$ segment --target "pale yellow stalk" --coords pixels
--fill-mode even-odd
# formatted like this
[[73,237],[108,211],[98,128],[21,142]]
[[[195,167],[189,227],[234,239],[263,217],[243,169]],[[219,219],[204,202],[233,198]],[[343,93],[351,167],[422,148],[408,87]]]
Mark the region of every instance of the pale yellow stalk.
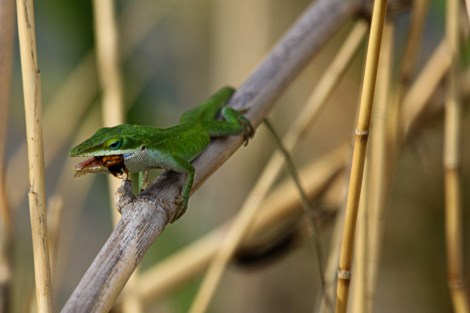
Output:
[[[114,4],[114,0],[93,0],[96,42],[96,47],[98,59],[98,72],[103,92],[102,103],[102,111],[103,123],[106,128],[124,123],[123,87],[120,66],[117,20],[116,19]],[[129,280],[123,293],[124,299],[122,308],[123,312],[141,312],[141,307],[140,302],[133,291],[137,282],[136,271]],[[114,225],[118,223],[120,216],[115,206],[114,195],[121,182],[111,175],[108,175],[108,187],[112,213]]]
[[470,304],[464,278],[464,266],[462,246],[463,245],[462,230],[462,189],[460,173],[461,173],[461,119],[462,111],[459,91],[458,87],[459,43],[459,25],[460,9],[458,0],[447,0],[446,25],[446,40],[447,48],[451,58],[451,65],[447,77],[447,85],[445,111],[444,138],[444,158],[443,156],[444,167],[446,234],[447,260],[448,281],[454,312],[459,313],[470,313]]
[[345,313],[347,308],[351,275],[352,255],[354,248],[354,240],[356,223],[364,168],[369,127],[373,102],[382,34],[387,0],[374,1],[374,6],[365,69],[365,73],[362,92],[357,126],[355,132],[355,140],[346,208],[346,212],[339,263],[336,305],[336,313]]
[[410,89],[406,94],[403,99],[402,109],[400,114],[401,118],[402,131],[405,135],[411,131],[411,126],[416,127],[417,125],[415,122],[416,118],[421,114],[426,107],[426,101],[430,99],[436,88],[442,80],[450,65],[450,59],[445,42],[441,42],[432,55],[426,65],[421,72],[419,78],[415,81]]
[[45,178],[42,127],[40,70],[37,61],[36,37],[35,32],[34,9],[32,0],[17,0],[18,25],[20,48],[23,88],[25,112],[29,171],[29,191],[28,196],[29,200],[34,262],[37,304],[38,312],[50,312],[52,303],[48,240],[47,234]]
[[416,0],[412,2],[412,7],[410,25],[410,29],[407,37],[404,51],[399,70],[399,84],[406,86],[409,84],[411,76],[413,73],[416,63],[417,58],[421,45],[422,34],[428,6],[428,0]]
[[358,233],[362,234],[358,240],[359,245],[355,253],[358,259],[356,263],[358,269],[353,284],[355,290],[353,304],[353,312],[373,312],[373,304],[375,296],[375,279],[378,268],[378,262],[382,240],[382,234],[384,226],[384,217],[388,190],[391,179],[390,166],[392,154],[388,141],[391,120],[390,107],[390,84],[393,56],[393,41],[394,25],[392,21],[386,20],[384,27],[379,66],[380,70],[377,78],[377,93],[372,118],[373,130],[370,137],[370,146],[364,179],[365,181],[360,203],[359,216],[362,222],[358,224]]

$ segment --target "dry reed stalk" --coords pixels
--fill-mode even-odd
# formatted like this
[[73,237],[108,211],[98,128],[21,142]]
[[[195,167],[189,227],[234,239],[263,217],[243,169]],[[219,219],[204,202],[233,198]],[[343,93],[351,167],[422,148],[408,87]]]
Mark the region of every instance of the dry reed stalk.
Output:
[[[93,3],[97,60],[98,70],[98,74],[103,94],[101,103],[102,111],[103,124],[106,128],[124,123],[122,80],[120,70],[120,66],[117,25],[114,5],[112,0],[94,0]],[[114,193],[121,183],[112,176],[108,174],[108,181],[109,195],[112,204],[114,202]],[[118,222],[119,218],[115,205],[111,206],[114,225]]]
[[470,21],[470,0],[465,0],[466,8],[467,16]]
[[427,102],[431,97],[442,80],[450,65],[450,59],[445,42],[443,40],[433,53],[418,77],[404,97],[400,112],[401,130],[405,137],[412,129],[410,128],[419,126],[415,119],[422,114]]
[[461,168],[461,118],[462,112],[460,96],[458,87],[459,69],[459,25],[460,9],[458,0],[447,0],[446,25],[446,42],[451,61],[449,70],[447,76],[447,84],[445,110],[444,133],[444,148],[443,165],[444,167],[446,235],[447,261],[448,282],[454,311],[458,313],[470,313],[470,304],[467,291],[465,284],[462,246],[463,242],[462,235],[462,191],[460,170]]
[[33,2],[28,0],[17,0],[17,12],[22,74],[25,111],[27,144],[28,150],[29,176],[29,191],[28,196],[29,200],[34,262],[37,305],[38,312],[50,312],[52,303],[48,240],[47,233],[45,180],[41,108],[41,95],[40,72],[37,62],[37,55],[35,29]]
[[[284,159],[281,153],[276,151],[268,162],[254,187],[246,199],[240,210],[240,220],[234,222],[233,230],[228,232],[226,241],[222,246],[212,262],[205,279],[194,303],[193,312],[200,312],[204,311],[220,279],[222,274],[245,234],[248,230],[257,210],[280,172],[284,163]],[[283,140],[283,144],[287,150],[292,151],[299,140],[307,131],[312,125],[314,120],[318,115],[341,78],[363,39],[365,35],[367,27],[366,23],[361,20],[356,23],[342,47],[310,96],[307,104],[289,129]]]
[[351,271],[352,255],[354,247],[354,239],[356,222],[366,153],[367,141],[374,94],[381,40],[386,8],[386,0],[375,1],[372,18],[363,85],[357,126],[355,132],[355,141],[352,160],[350,178],[346,208],[346,212],[339,263],[336,308],[336,313],[345,313],[347,308]]
[[351,312],[363,312],[365,313],[366,301],[365,297],[367,288],[367,278],[368,274],[367,267],[368,256],[369,252],[368,248],[369,244],[369,224],[369,213],[368,198],[371,187],[371,178],[370,159],[368,156],[364,168],[364,172],[361,193],[358,210],[358,214],[355,237],[356,244],[355,242],[354,262],[352,272],[354,270],[355,278],[352,282],[351,307]]
[[416,0],[412,2],[412,12],[410,24],[410,29],[406,41],[405,48],[399,69],[399,84],[406,87],[409,83],[415,67],[418,54],[421,43],[422,36],[428,5],[428,0]]
[[[193,243],[152,268],[142,273],[138,292],[143,301],[148,304],[163,297],[177,287],[199,275],[208,265],[212,257],[216,254],[224,236],[232,223],[228,222]],[[296,216],[300,217],[302,213],[298,192],[290,179],[286,179],[263,200],[259,212],[252,226],[243,240],[242,245],[248,243],[270,229],[275,225]],[[318,199],[340,171],[344,169],[347,152],[347,145],[342,145],[315,162],[301,169],[301,177],[310,199]]]
[[13,38],[15,23],[15,18],[14,1],[0,0],[0,41],[2,44],[0,48],[0,312],[11,312],[12,268],[12,233],[12,227],[11,214],[6,191],[6,172],[5,148],[7,140],[8,110],[10,94],[13,47]]
[[[403,56],[400,60],[400,63],[398,71],[397,83],[395,89],[391,94],[390,114],[391,118],[389,136],[387,139],[388,144],[391,155],[395,156],[397,147],[401,144],[404,134],[400,132],[401,128],[399,119],[404,95],[408,89],[415,69],[418,58],[418,52],[421,45],[422,35],[428,7],[428,0],[415,0],[412,5],[412,11],[409,29],[406,40]],[[393,171],[394,165],[390,165],[390,171]]]
[[[124,123],[123,87],[120,66],[117,22],[115,14],[114,0],[93,0],[97,57],[98,55],[98,72],[103,92],[102,103],[102,114],[104,126],[109,127]],[[123,293],[122,311],[137,313],[142,311],[139,299],[135,295],[134,289],[137,283],[137,270],[129,280]],[[114,226],[118,223],[120,216],[117,210],[114,199],[114,195],[120,184],[119,180],[108,174],[108,189],[111,206],[110,206]]]
[[[364,186],[364,192],[361,196],[361,206],[359,212],[359,218],[362,218],[362,233],[364,237],[362,246],[363,250],[357,249],[356,254],[361,257],[361,262],[356,262],[357,266],[362,268],[362,276],[358,273],[360,286],[353,282],[356,296],[353,302],[353,312],[372,312],[373,304],[375,297],[375,279],[377,271],[383,232],[385,222],[384,218],[387,201],[387,195],[392,178],[390,169],[393,162],[393,156],[388,138],[392,129],[390,125],[394,120],[390,108],[390,92],[393,57],[393,34],[395,29],[392,21],[386,20],[384,26],[379,65],[380,69],[377,79],[377,92],[372,119],[372,131],[370,139],[370,146],[365,177],[367,182]],[[362,195],[366,195],[363,202]]]

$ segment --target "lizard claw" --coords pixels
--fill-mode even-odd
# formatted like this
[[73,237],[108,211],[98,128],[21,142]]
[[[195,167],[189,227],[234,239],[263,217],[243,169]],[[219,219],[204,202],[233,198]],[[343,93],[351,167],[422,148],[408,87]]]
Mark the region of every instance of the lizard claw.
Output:
[[175,203],[178,207],[176,212],[174,216],[171,221],[172,222],[176,221],[177,220],[186,212],[188,205],[187,201],[185,201],[182,195],[180,195],[175,199]]
[[239,122],[243,128],[244,147],[245,146],[247,146],[250,139],[254,136],[255,132],[255,130],[250,121],[244,117],[242,115]]

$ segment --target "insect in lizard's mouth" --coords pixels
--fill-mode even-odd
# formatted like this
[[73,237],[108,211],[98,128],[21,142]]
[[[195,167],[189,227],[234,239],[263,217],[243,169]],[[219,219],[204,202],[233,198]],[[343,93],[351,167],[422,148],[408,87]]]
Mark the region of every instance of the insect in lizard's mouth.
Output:
[[84,175],[91,173],[98,173],[109,172],[114,176],[120,178],[124,178],[124,174],[128,175],[128,171],[125,165],[123,155],[110,155],[106,156],[96,156],[88,159],[79,163],[74,166],[75,173],[74,177],[77,178]]

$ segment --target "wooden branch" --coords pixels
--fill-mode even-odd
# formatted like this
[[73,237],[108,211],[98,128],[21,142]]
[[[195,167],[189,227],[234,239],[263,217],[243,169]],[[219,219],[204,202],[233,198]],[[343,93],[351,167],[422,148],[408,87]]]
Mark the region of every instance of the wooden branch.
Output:
[[[174,200],[179,194],[182,184],[183,176],[170,172],[165,172],[154,181],[150,187],[122,208],[123,216],[65,305],[62,312],[105,312],[109,310],[130,276],[151,244],[173,217],[176,211]],[[274,102],[311,59],[344,23],[360,9],[360,1],[320,0],[307,9],[305,13],[281,40],[272,51],[239,89],[230,102],[235,108],[249,108],[247,115],[255,127],[259,125],[272,106]],[[194,163],[196,174],[193,191],[199,187],[225,160],[238,149],[243,142],[242,137],[232,137],[215,141]]]

